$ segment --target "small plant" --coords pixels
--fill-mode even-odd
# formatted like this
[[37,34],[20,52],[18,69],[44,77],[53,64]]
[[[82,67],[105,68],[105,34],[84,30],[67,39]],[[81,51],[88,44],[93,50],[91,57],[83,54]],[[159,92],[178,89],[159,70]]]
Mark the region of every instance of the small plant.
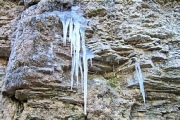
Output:
[[116,77],[112,78],[107,82],[107,85],[112,86],[110,87],[116,88],[118,84],[118,78]]

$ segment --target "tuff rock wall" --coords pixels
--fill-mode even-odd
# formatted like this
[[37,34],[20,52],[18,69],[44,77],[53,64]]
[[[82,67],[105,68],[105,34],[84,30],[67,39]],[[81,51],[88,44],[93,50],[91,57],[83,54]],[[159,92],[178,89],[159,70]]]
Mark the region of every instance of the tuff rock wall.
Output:
[[[91,2],[74,0],[23,0],[17,1],[0,0],[0,101],[0,119],[5,120],[43,120],[70,119],[109,120],[135,120],[139,119],[146,120],[180,120],[180,4],[178,0],[131,0],[123,0]],[[74,87],[70,92],[70,73],[71,63],[70,48],[69,43],[65,48],[62,44],[62,25],[58,16],[46,14],[46,12],[53,12],[54,10],[63,11],[68,11],[74,4],[80,7],[79,12],[84,12],[84,17],[91,19],[89,25],[92,27],[86,30],[86,44],[90,50],[94,53],[93,66],[89,65],[88,92],[87,116],[83,116],[83,94],[81,88]],[[135,74],[134,63],[139,59],[143,73],[146,96],[146,102],[144,105]]]

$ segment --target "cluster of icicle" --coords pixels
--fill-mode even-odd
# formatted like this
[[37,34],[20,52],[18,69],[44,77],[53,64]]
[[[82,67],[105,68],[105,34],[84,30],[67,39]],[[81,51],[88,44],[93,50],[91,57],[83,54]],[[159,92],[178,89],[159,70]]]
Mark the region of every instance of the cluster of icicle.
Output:
[[65,47],[67,40],[67,33],[69,37],[68,41],[69,39],[71,50],[72,61],[71,76],[71,90],[72,90],[74,83],[74,76],[76,79],[76,84],[78,88],[79,82],[79,73],[81,76],[81,84],[84,95],[84,114],[86,114],[87,96],[87,83],[88,65],[88,59],[90,59],[92,64],[92,58],[94,57],[93,53],[89,51],[86,47],[85,42],[85,37],[84,39],[85,34],[85,30],[88,26],[88,20],[84,18],[82,13],[78,13],[77,10],[80,8],[75,6],[71,8],[71,11],[62,12],[56,11],[52,12],[59,16],[61,23],[62,21],[63,29],[63,44]]
[[[74,75],[76,78],[76,84],[78,88],[79,82],[79,73],[81,76],[81,84],[84,95],[84,113],[86,116],[87,97],[87,83],[88,65],[88,61],[90,58],[91,62],[91,66],[92,64],[92,58],[94,58],[94,57],[93,53],[86,48],[85,41],[85,37],[84,39],[86,27],[87,29],[88,27],[88,20],[85,18],[84,18],[82,13],[78,13],[77,10],[80,8],[75,6],[71,8],[71,11],[62,12],[56,11],[55,11],[52,13],[58,15],[59,18],[63,25],[63,44],[65,47],[67,40],[67,33],[69,37],[68,41],[71,43],[71,53],[72,59],[71,78],[71,90],[72,90],[74,83]],[[142,72],[141,70],[139,61],[138,60],[135,64],[136,75],[139,83],[140,88],[143,98],[145,104],[145,94],[144,89]]]
[[136,75],[137,77],[140,88],[141,93],[143,98],[144,104],[145,102],[145,95],[144,86],[143,82],[144,82],[141,69],[140,66],[140,65],[139,61],[136,61],[135,66]]

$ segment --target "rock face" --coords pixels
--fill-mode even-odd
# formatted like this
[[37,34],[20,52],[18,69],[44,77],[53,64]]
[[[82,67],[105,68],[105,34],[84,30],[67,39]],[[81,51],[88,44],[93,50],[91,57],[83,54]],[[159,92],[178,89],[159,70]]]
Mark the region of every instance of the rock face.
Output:
[[[161,120],[165,119],[170,120],[180,120],[180,18],[180,7],[178,1],[160,1],[156,0],[150,1],[115,1],[111,2],[105,1],[94,2],[66,0],[29,0],[12,2],[0,0],[0,5],[0,87],[1,92],[0,97],[0,119],[9,120],[13,119],[26,120],[33,120],[68,119],[117,120],[125,119],[126,120],[134,120],[138,119],[149,120],[156,119]],[[83,95],[81,87],[74,86],[72,92],[70,89],[70,73],[71,65],[70,44],[63,46],[62,42],[63,32],[62,24],[58,16],[46,13],[56,11],[69,11],[72,5],[81,6],[79,12],[84,12],[84,17],[91,19],[89,25],[92,27],[86,30],[86,45],[95,55],[92,66],[89,65],[87,116],[83,115]],[[146,97],[146,103],[143,102],[135,72],[135,63],[139,60],[143,75]]]

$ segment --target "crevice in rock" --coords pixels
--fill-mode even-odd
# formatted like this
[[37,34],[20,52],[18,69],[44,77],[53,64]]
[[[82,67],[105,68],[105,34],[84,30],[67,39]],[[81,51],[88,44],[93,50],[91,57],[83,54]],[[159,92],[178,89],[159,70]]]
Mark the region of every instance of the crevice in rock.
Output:
[[[6,106],[2,106],[4,107],[2,111],[3,113],[3,117],[1,118],[8,119],[18,119],[20,118],[22,113],[24,109],[24,105],[23,105],[25,101],[24,102],[20,101],[19,100],[14,97],[16,96],[11,96],[3,95],[2,99],[1,97],[1,102]],[[7,109],[8,105],[10,110],[11,108],[11,113],[10,111],[8,115],[7,111],[8,113],[8,107]]]

